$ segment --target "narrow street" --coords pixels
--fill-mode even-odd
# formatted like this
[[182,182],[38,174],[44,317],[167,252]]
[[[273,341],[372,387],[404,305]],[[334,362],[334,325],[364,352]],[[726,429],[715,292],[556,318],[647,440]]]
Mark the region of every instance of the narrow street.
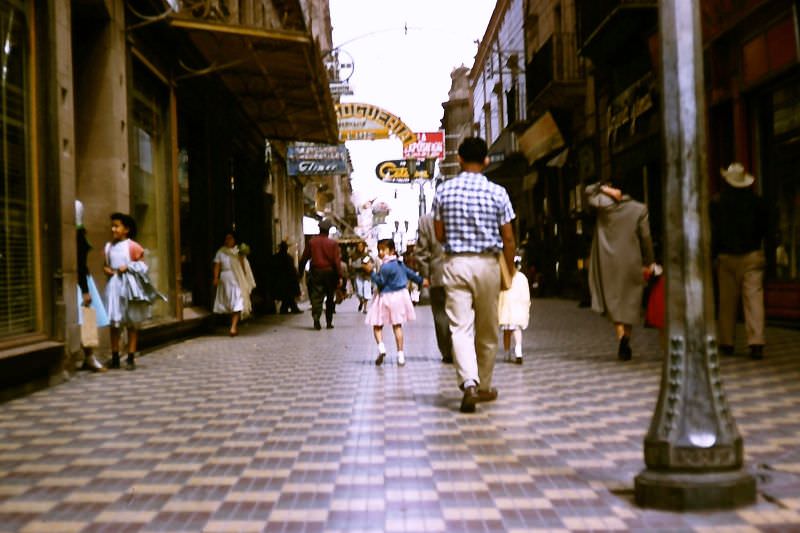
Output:
[[418,307],[418,321],[407,327],[407,366],[397,367],[391,336],[386,342],[390,354],[383,367],[374,367],[375,345],[352,298],[339,307],[334,330],[313,331],[309,314],[266,317],[244,324],[239,337],[206,336],[174,343],[141,356],[136,372],[83,373],[67,383],[0,405],[0,531],[175,531],[364,532],[587,531],[800,531],[800,330],[769,329],[765,361],[751,361],[741,345],[736,356],[723,359],[724,385],[744,439],[747,465],[759,478],[759,503],[736,511],[712,513],[668,513],[640,509],[633,504],[633,478],[643,467],[642,441],[652,414],[661,372],[657,331],[634,329],[632,362],[619,363],[611,326],[604,319],[568,300],[534,300],[532,324],[525,336],[526,358],[522,367],[498,359],[494,384],[500,392],[497,402],[479,405],[476,415],[460,414],[454,368],[441,363],[435,347],[430,307]]

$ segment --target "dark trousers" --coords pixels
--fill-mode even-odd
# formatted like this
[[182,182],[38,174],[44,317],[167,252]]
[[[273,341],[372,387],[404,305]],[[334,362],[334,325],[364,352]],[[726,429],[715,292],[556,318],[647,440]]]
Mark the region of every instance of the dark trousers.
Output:
[[446,306],[446,292],[444,287],[430,287],[429,290],[431,307],[434,321],[436,338],[439,349],[443,359],[452,359],[452,343],[449,320],[445,310]]
[[312,316],[315,321],[320,319],[323,299],[325,299],[325,317],[328,324],[332,323],[335,306],[335,293],[338,283],[338,273],[334,270],[316,270],[312,269],[309,273],[308,287],[312,311]]
[[295,298],[286,296],[285,299],[281,300],[280,311],[281,314],[295,313],[299,311]]

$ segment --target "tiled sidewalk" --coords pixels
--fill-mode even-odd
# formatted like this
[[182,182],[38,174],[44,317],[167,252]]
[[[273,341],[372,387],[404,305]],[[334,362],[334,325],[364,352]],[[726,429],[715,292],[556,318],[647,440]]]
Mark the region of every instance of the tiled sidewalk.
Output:
[[605,320],[567,301],[538,300],[526,339],[527,357],[522,367],[498,361],[494,384],[501,390],[498,402],[479,405],[476,415],[460,415],[454,369],[438,362],[429,308],[418,307],[419,320],[406,329],[408,365],[397,368],[392,349],[384,367],[375,368],[372,334],[350,301],[338,311],[335,331],[311,331],[309,316],[271,317],[243,327],[241,337],[201,337],[160,349],[141,358],[138,371],[83,375],[69,383],[0,405],[0,531],[144,531],[397,532],[572,531],[800,531],[800,331],[769,330],[767,359],[756,363],[743,355],[722,360],[726,390],[745,441],[747,465],[759,478],[759,503],[739,511],[683,514],[638,509],[632,502],[633,476],[643,468],[642,442],[655,402],[661,367],[654,330],[634,330],[634,360],[618,363],[611,327]]

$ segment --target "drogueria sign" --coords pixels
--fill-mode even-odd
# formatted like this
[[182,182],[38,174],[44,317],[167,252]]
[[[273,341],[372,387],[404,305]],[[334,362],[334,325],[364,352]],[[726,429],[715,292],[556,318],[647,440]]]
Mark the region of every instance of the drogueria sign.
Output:
[[405,146],[418,140],[414,133],[400,118],[381,108],[370,104],[348,102],[336,104],[340,141],[355,140],[369,140],[386,139],[393,135],[400,139]]

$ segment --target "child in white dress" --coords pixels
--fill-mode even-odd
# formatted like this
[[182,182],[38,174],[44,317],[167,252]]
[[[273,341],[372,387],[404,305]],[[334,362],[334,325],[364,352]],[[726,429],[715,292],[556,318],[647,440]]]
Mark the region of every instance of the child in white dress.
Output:
[[144,251],[141,245],[131,239],[136,233],[135,221],[129,215],[121,213],[112,213],[111,218],[112,241],[105,244],[105,262],[104,271],[108,277],[105,291],[107,312],[109,316],[112,358],[109,368],[120,369],[120,341],[122,329],[126,327],[128,340],[126,370],[134,370],[139,325],[149,317],[150,303],[139,299],[131,299],[125,273],[137,262],[136,268],[146,273],[146,266],[143,262]]
[[513,276],[511,285],[508,290],[501,291],[499,296],[498,313],[499,320],[503,334],[503,342],[507,360],[511,357],[510,344],[512,334],[514,339],[514,359],[517,364],[522,364],[523,360],[522,345],[522,331],[528,327],[529,322],[531,301],[530,296],[530,291],[527,277],[520,271],[521,263],[518,259],[515,263],[517,269]]

